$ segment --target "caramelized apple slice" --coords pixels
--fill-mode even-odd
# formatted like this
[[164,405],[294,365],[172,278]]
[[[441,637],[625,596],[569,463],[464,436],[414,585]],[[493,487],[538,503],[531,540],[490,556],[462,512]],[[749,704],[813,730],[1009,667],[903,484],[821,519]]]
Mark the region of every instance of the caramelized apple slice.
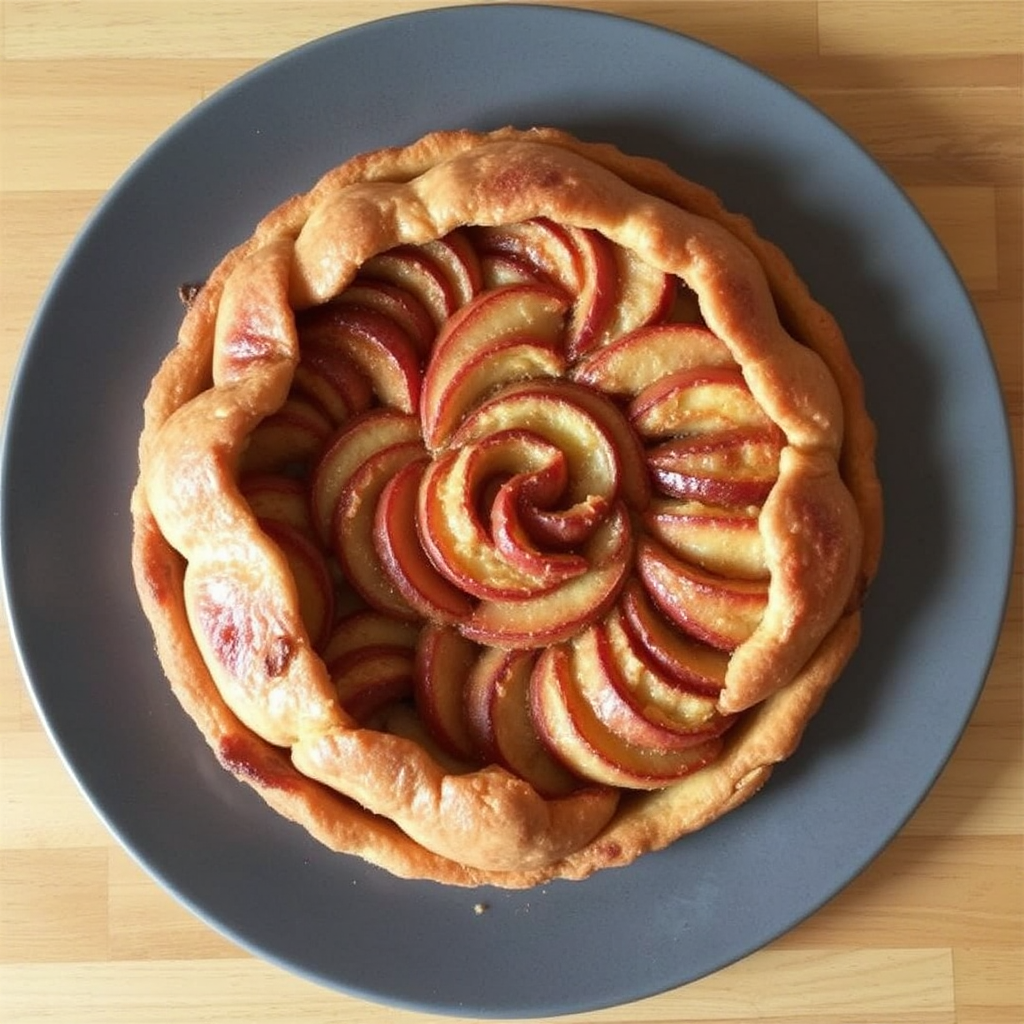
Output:
[[583,552],[590,566],[589,571],[544,594],[524,600],[486,600],[481,602],[470,617],[460,627],[467,637],[481,643],[510,648],[534,648],[566,639],[601,616],[610,608],[626,578],[632,561],[632,536],[628,511],[620,503],[598,528]]
[[642,584],[633,578],[625,586],[617,606],[620,613],[618,620],[624,631],[624,637],[629,640],[632,653],[651,669],[668,677],[673,686],[716,699],[724,686],[730,656],[724,652],[710,647],[693,639],[670,623],[651,602]]
[[420,443],[416,441],[396,444],[374,453],[361,464],[341,490],[332,521],[332,548],[344,575],[355,591],[372,607],[395,615],[416,617],[416,613],[392,584],[390,577],[385,573],[373,542],[376,507],[380,496],[388,481],[406,465],[423,457],[425,453]]
[[640,328],[591,353],[573,368],[572,376],[580,382],[607,394],[627,396],[637,396],[647,387],[673,373],[697,367],[722,366],[736,366],[727,345],[705,327],[688,323],[662,323]]
[[301,397],[288,397],[279,410],[263,419],[250,434],[246,447],[241,456],[239,469],[241,474],[278,473],[304,467],[317,459],[333,429],[331,421],[316,403]]
[[331,630],[329,638],[320,655],[327,666],[356,650],[373,647],[406,648],[412,652],[417,644],[421,628],[420,624],[386,614],[373,609],[362,609],[346,614],[337,620]]
[[723,431],[739,427],[762,430],[771,430],[771,422],[751,394],[740,371],[731,367],[701,367],[696,369],[677,371],[649,385],[634,398],[629,407],[629,419],[643,438],[654,439],[671,437],[687,434]]
[[350,357],[336,346],[308,341],[302,349],[292,382],[292,395],[299,397],[303,396],[314,401],[337,427],[351,416],[368,408],[373,401],[373,388],[370,380]]
[[581,780],[567,770],[550,752],[537,735],[530,709],[529,685],[537,654],[527,651],[506,651],[492,647],[480,656],[470,676],[466,691],[467,718],[479,749],[487,762],[500,765],[532,785],[541,795],[552,798],[568,795],[582,786]]
[[390,249],[366,261],[361,268],[361,276],[371,280],[380,280],[409,291],[416,297],[427,311],[436,329],[440,329],[447,319],[458,309],[459,301],[455,290],[444,269],[420,246],[404,245]]
[[416,459],[400,469],[385,485],[377,504],[373,529],[373,543],[382,567],[395,588],[412,608],[427,619],[440,622],[456,622],[468,616],[472,611],[473,603],[469,596],[441,575],[427,556],[420,541],[417,525],[417,499],[427,460]]
[[689,635],[720,650],[731,651],[750,636],[762,618],[767,600],[767,583],[730,579],[710,574],[674,557],[658,544],[647,537],[638,542],[637,565],[640,577],[648,593],[661,612]]
[[695,435],[666,442],[648,450],[647,463],[656,485],[664,494],[680,498],[694,498],[713,504],[738,507],[764,504],[777,479],[783,438],[779,431],[737,429],[709,435]]
[[423,437],[429,449],[436,450],[443,446],[462,417],[482,396],[511,381],[538,376],[558,376],[565,367],[559,347],[564,317],[569,301],[562,292],[542,285],[518,285],[484,293],[454,315],[440,332],[423,378],[421,412]]
[[617,626],[614,611],[607,622],[595,623],[576,637],[572,642],[576,685],[595,716],[613,733],[630,744],[657,751],[685,750],[721,733],[725,727],[714,700],[672,687],[667,681],[651,672],[633,654]]
[[392,409],[374,409],[353,418],[337,433],[314,468],[310,488],[313,525],[322,544],[329,545],[331,537],[331,528],[340,493],[356,470],[373,454],[394,444],[417,441],[420,436],[419,423],[415,417]]
[[434,322],[426,308],[417,296],[407,289],[380,279],[370,279],[358,274],[353,282],[332,301],[339,304],[366,307],[373,309],[397,323],[409,337],[421,357],[425,357],[429,352],[437,332]]
[[680,750],[655,750],[630,743],[614,733],[597,717],[580,690],[581,673],[569,645],[551,646],[540,654],[530,682],[531,714],[541,741],[574,773],[600,783],[629,789],[648,790],[662,788],[711,762],[721,749],[721,738],[713,737]]
[[239,485],[240,492],[258,519],[283,523],[314,540],[315,535],[313,530],[306,487],[301,480],[279,473],[247,476],[241,479]]
[[321,551],[306,534],[288,523],[270,519],[260,519],[259,523],[263,532],[275,542],[285,557],[295,582],[300,615],[311,643],[315,649],[321,648],[328,638],[334,611],[334,587],[326,561]]
[[452,755],[469,762],[479,763],[476,744],[466,717],[465,692],[467,682],[481,650],[464,637],[454,627],[438,624],[428,624],[423,628],[417,648],[414,681],[414,693],[417,710],[436,741]]
[[649,535],[660,542],[676,557],[697,564],[707,571],[725,576],[752,579],[766,579],[768,575],[764,543],[759,527],[757,508],[713,506],[697,500],[655,499],[644,516],[643,521]]
[[463,591],[483,599],[515,599],[544,593],[586,570],[586,561],[558,553],[530,558],[525,550],[518,554],[511,551],[512,543],[501,545],[488,529],[480,510],[488,481],[512,477],[536,479],[564,465],[563,452],[528,430],[497,430],[476,442],[447,451],[426,468],[417,496],[417,524],[422,544],[432,562],[446,579]]
[[610,316],[600,333],[597,345],[604,346],[635,330],[666,319],[672,309],[676,294],[678,279],[645,262],[631,250],[614,245],[615,272],[617,280],[617,300],[613,305]]
[[413,653],[405,647],[380,646],[360,648],[337,659],[329,666],[330,677],[336,686],[340,705],[360,723],[364,723],[386,705],[411,696],[413,691]]
[[300,348],[333,346],[354,362],[369,379],[374,393],[382,404],[410,414],[418,409],[420,388],[420,357],[411,339],[396,321],[372,308],[342,303],[331,303],[302,312],[297,318]]

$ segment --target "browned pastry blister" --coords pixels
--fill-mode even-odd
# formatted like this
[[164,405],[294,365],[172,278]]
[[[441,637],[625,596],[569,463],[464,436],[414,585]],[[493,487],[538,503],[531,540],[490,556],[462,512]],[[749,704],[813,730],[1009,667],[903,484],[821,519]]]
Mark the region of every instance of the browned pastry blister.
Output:
[[752,796],[790,753],[860,639],[860,604],[878,563],[882,525],[873,436],[858,375],[836,323],[812,298],[784,255],[708,191],[656,163],[550,129],[450,132],[352,159],[267,216],[191,296],[181,332],[146,397],[138,485],[133,496],[135,578],[161,663],[177,696],[224,766],[333,850],[359,856],[400,876],[520,888],[623,864],[707,824]]

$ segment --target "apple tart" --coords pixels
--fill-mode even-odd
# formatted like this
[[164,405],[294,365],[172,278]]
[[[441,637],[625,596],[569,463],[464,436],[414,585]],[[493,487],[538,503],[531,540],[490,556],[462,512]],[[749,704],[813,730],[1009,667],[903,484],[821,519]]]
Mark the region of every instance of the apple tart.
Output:
[[405,877],[519,888],[626,864],[703,826],[750,798],[789,754],[859,640],[861,602],[879,559],[882,509],[860,379],[834,319],[813,300],[786,257],[711,193],[660,164],[548,129],[446,133],[351,159],[265,217],[189,296],[182,329],[147,394],[133,509],[135,579],[165,675],[223,765],[323,843]]

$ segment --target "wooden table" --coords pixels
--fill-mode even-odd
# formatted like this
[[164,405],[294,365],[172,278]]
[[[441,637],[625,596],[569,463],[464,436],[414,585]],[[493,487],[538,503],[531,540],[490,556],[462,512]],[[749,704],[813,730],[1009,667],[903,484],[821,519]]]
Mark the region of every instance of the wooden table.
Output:
[[[1019,564],[1005,627],[984,695],[958,750],[933,791],[896,840],[851,886],[813,917],[757,954],[696,984],[635,1004],[571,1019],[585,1021],[790,1021],[939,1024],[1019,1024],[1024,1018],[1024,959],[1021,580]],[[754,2],[617,2],[579,5],[620,12],[680,30],[724,48],[789,84],[833,117],[897,177],[945,243],[977,305],[1003,382],[1015,438],[1020,441],[1022,413],[1022,103],[1024,5],[1017,0],[758,0]],[[435,1018],[385,1009],[326,991],[241,952],[177,905],[112,841],[66,773],[39,725],[5,633],[0,644],[0,1021],[119,1022],[425,1021]],[[210,92],[267,58],[337,28],[429,5],[413,0],[230,3],[223,0],[0,0],[2,129],[0,384],[5,393],[33,311],[63,252],[103,193],[145,146]]]

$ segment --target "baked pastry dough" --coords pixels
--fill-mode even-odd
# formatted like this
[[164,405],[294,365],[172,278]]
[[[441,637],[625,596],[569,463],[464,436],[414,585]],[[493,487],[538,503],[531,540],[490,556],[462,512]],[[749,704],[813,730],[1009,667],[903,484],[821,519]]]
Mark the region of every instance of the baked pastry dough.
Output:
[[324,843],[406,877],[521,888],[625,864],[706,824],[750,798],[789,754],[859,640],[860,604],[880,557],[881,501],[860,380],[835,322],[811,297],[784,255],[712,194],[657,163],[548,129],[448,133],[354,158],[269,214],[191,296],[179,337],[146,397],[138,484],[133,496],[135,581],[169,682],[223,765]]

